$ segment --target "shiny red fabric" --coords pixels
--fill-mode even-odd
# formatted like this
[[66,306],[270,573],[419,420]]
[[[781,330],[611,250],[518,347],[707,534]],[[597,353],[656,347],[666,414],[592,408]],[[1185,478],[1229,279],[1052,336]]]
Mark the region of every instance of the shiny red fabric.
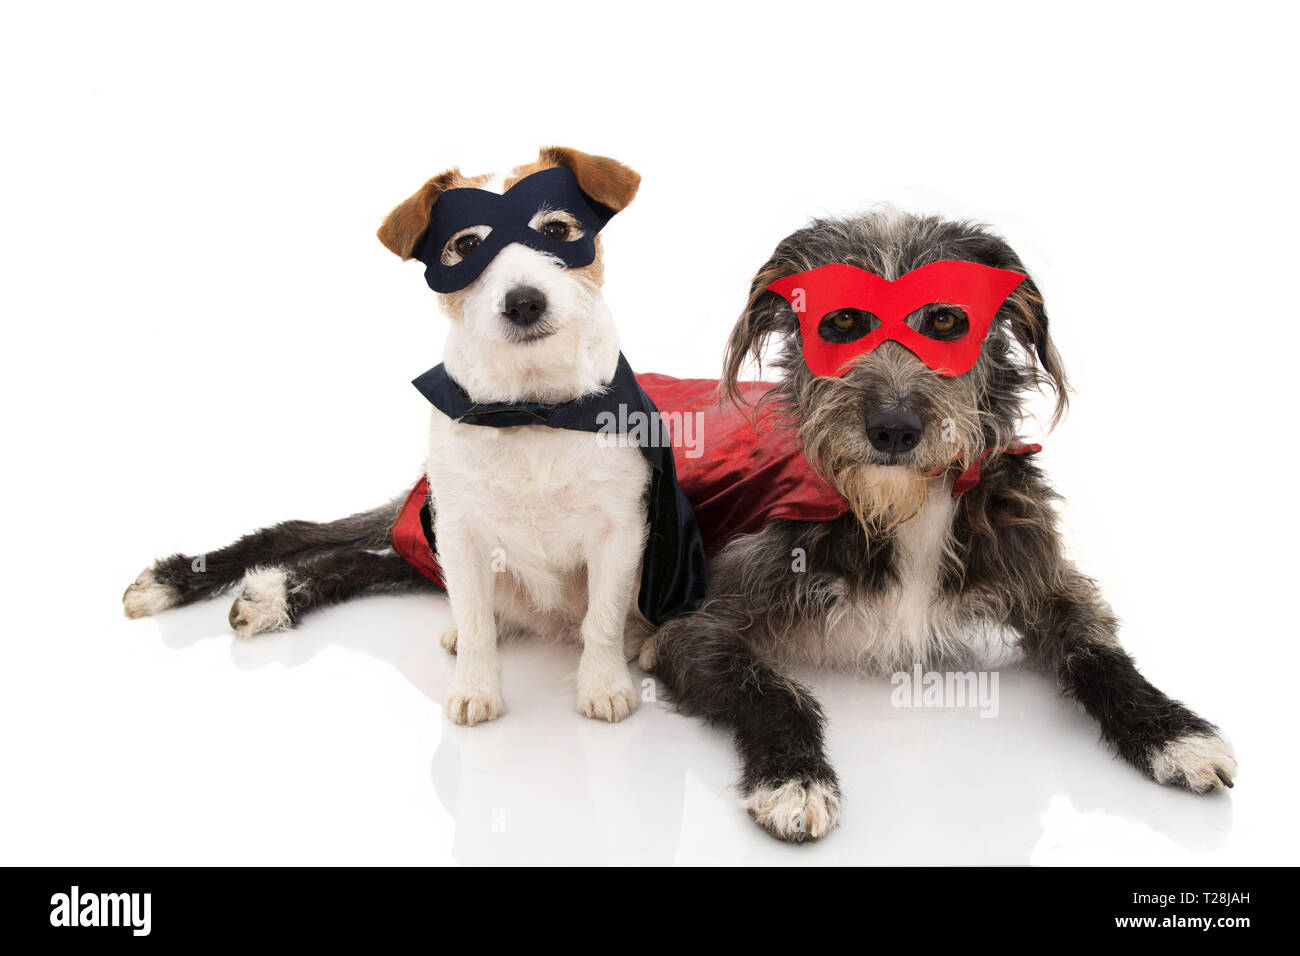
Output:
[[[756,532],[773,520],[829,521],[849,511],[849,505],[833,487],[818,476],[808,461],[795,431],[770,424],[763,415],[755,416],[752,408],[731,403],[719,404],[716,380],[682,379],[651,373],[638,376],[638,381],[663,414],[695,413],[700,416],[690,434],[697,448],[685,448],[678,437],[679,424],[670,418],[678,480],[697,516],[708,555],[713,556],[735,536]],[[774,386],[770,382],[741,383],[742,397],[752,406]]]
[[407,497],[392,530],[391,538],[394,551],[441,588],[445,588],[444,578],[439,564],[430,546],[421,517],[421,510],[428,501],[429,491],[427,476],[422,476]]

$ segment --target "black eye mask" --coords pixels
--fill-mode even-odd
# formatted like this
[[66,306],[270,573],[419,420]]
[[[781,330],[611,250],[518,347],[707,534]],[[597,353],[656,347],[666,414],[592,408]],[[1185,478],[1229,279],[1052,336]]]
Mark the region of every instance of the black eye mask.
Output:
[[[589,265],[595,260],[595,236],[616,212],[583,193],[572,169],[558,166],[529,175],[502,194],[474,188],[455,188],[440,194],[432,207],[429,226],[414,248],[413,257],[426,264],[425,279],[434,292],[445,293],[460,290],[471,284],[506,246],[516,242],[560,259],[571,269]],[[577,219],[582,232],[581,238],[566,240],[549,238],[528,225],[541,209],[567,212]],[[476,226],[487,226],[492,230],[472,252],[455,265],[442,265],[441,254],[448,241],[459,231]]]

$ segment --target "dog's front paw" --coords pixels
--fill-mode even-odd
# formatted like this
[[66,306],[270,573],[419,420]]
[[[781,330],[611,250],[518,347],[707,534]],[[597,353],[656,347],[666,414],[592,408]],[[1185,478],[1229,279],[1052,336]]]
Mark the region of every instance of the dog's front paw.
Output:
[[288,571],[279,567],[262,567],[248,572],[245,579],[245,589],[234,602],[228,616],[229,623],[239,637],[248,638],[263,633],[291,628],[294,622],[288,599],[291,584]]
[[439,640],[440,646],[455,656],[457,652],[458,636],[458,628],[453,624],[444,631]]
[[588,718],[605,720],[611,722],[618,722],[629,716],[637,707],[638,699],[629,677],[625,680],[586,690],[580,690],[577,701],[577,710]]
[[755,786],[743,799],[742,804],[752,818],[770,834],[782,840],[797,842],[820,839],[837,825],[840,809],[840,792],[834,780],[820,780],[805,778],[796,778]]
[[180,602],[180,595],[171,587],[158,581],[153,569],[149,568],[143,571],[127,589],[122,598],[124,610],[127,617],[134,619],[145,617],[175,606]]
[[447,714],[452,721],[458,724],[474,725],[494,720],[505,713],[505,704],[500,692],[494,688],[475,687],[454,681],[447,702]]
[[1198,793],[1233,787],[1233,780],[1237,773],[1237,764],[1231,744],[1219,736],[1207,734],[1191,734],[1176,738],[1155,750],[1151,762],[1151,774],[1156,781],[1163,784],[1183,787]]

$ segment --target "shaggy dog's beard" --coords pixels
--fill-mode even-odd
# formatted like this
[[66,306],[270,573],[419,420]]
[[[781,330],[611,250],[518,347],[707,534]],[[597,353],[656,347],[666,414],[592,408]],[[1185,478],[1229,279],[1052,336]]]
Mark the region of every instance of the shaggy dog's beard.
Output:
[[[985,424],[967,380],[959,382],[917,370],[917,361],[907,354],[880,354],[856,382],[842,379],[811,379],[800,389],[800,437],[808,457],[823,477],[844,496],[869,539],[892,532],[918,514],[927,502],[936,476],[952,469],[963,470],[985,450]],[[874,393],[907,396],[906,406],[927,423],[924,439],[903,464],[886,465],[873,462],[877,456],[863,428],[864,407],[874,407]]]
[[871,515],[880,527],[891,530],[915,517],[926,503],[932,486],[932,476],[914,469],[898,466],[877,466],[867,465],[850,469],[847,489],[850,494],[849,501],[860,521]]
[[883,466],[855,461],[836,464],[821,462],[822,474],[845,498],[868,538],[892,532],[918,514],[927,501],[931,488],[931,475],[906,466]]
[[854,389],[835,383],[820,382],[816,400],[805,406],[800,429],[800,437],[808,458],[823,478],[835,487],[846,500],[869,540],[892,531],[918,514],[928,499],[933,471],[914,465],[884,465],[872,463],[873,451],[862,428],[857,423],[860,417],[861,398]]
[[875,464],[865,460],[871,452],[864,435],[860,438],[848,438],[852,434],[836,416],[820,414],[814,409],[805,419],[800,430],[807,457],[822,477],[836,488],[845,499],[869,539],[893,530],[919,513],[929,495],[930,475],[912,466]]

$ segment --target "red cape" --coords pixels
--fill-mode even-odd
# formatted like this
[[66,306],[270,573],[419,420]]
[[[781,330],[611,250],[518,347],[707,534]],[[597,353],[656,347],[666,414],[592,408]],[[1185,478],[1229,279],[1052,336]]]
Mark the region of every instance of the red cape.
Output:
[[[695,512],[709,556],[714,555],[736,536],[756,532],[773,520],[829,521],[847,512],[850,506],[839,493],[813,470],[794,431],[773,424],[764,416],[755,417],[752,408],[717,401],[717,380],[683,379],[652,373],[637,375],[637,381],[670,423],[678,481]],[[408,496],[392,531],[394,550],[441,587],[443,576],[429,545],[421,512],[428,499],[427,479],[422,478]],[[741,383],[742,397],[750,406],[773,387],[770,382]],[[681,419],[674,417],[685,414],[698,415],[688,432],[694,448],[683,447]]]

